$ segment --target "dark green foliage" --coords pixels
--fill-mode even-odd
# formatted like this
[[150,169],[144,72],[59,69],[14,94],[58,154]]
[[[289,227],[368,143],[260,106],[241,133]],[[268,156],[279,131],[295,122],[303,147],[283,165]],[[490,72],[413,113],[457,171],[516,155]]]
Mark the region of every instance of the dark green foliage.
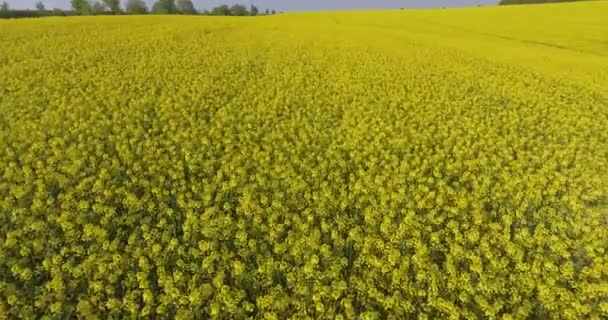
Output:
[[255,5],[251,5],[249,11],[251,16],[255,16],[258,15],[259,11],[257,7]]
[[106,13],[106,6],[102,3],[98,1],[94,1],[96,2],[92,2],[91,9],[92,14],[95,15],[101,15],[105,13]]
[[119,14],[121,13],[120,2],[119,0],[103,0],[103,2],[107,9],[113,14]]
[[215,7],[211,10],[211,15],[215,15],[224,16],[230,15],[230,9],[228,5],[223,4]]
[[152,11],[153,14],[172,14],[177,12],[175,2],[174,0],[159,0],[153,4]]
[[51,10],[5,10],[7,11],[0,10],[0,19],[26,18],[50,17],[51,16],[71,16],[78,15],[78,13],[74,11],[66,11],[59,9],[55,9]]
[[[247,6],[240,4],[235,4],[231,6],[224,4],[214,7],[211,11],[204,11],[200,14],[206,15],[229,16],[247,16],[268,15],[271,13],[270,9],[266,9],[262,12],[254,5],[250,5],[248,10]],[[272,10],[274,15],[275,10]]]
[[[127,0],[123,11],[118,0],[101,0],[97,1],[79,0],[71,0],[71,8],[73,9],[68,11],[57,8],[47,11],[42,1],[37,2],[35,6],[36,10],[11,10],[7,2],[3,2],[0,6],[0,19],[7,18],[26,18],[56,16],[91,15],[124,14],[122,13],[139,15],[151,13],[144,0]],[[215,7],[210,10],[205,9],[200,12],[201,15],[232,16],[248,16],[267,15],[271,14],[270,8],[262,12],[254,5],[250,5],[248,9],[246,5],[236,4],[230,6],[223,4]],[[153,6],[151,12],[155,14],[179,14],[196,15],[198,13],[191,0],[157,0]],[[273,9],[272,14],[277,13]]]
[[177,12],[181,14],[186,14],[190,15],[197,14],[197,12],[191,0],[177,0],[176,5]]
[[72,9],[80,14],[85,15],[87,15],[92,13],[92,8],[90,3],[86,0],[71,0],[71,5]]
[[246,6],[239,4],[235,4],[230,7],[230,15],[235,16],[245,16],[249,15],[249,11],[248,11]]
[[143,0],[128,0],[126,3],[125,7],[127,15],[128,14],[147,14],[148,12],[148,8],[146,4]]

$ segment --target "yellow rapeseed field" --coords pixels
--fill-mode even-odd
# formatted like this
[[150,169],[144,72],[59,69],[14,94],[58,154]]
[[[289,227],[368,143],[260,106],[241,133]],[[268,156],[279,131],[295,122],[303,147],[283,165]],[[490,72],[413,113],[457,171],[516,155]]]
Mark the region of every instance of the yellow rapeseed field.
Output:
[[47,18],[0,21],[0,319],[519,319],[608,319],[608,1],[568,4],[457,9],[298,13],[261,17],[136,16]]

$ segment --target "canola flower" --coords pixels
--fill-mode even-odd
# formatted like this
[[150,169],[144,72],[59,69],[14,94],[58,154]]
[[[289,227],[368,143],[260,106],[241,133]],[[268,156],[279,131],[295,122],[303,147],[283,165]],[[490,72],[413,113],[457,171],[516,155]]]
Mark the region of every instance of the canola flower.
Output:
[[[608,317],[608,56],[608,22],[604,18],[608,3],[599,1],[579,4],[450,10],[305,13],[253,18],[177,17],[173,16],[56,18],[0,22],[0,311],[0,318],[164,319],[245,318],[282,319],[527,319],[600,319]],[[531,23],[512,25],[515,18],[526,17]]]

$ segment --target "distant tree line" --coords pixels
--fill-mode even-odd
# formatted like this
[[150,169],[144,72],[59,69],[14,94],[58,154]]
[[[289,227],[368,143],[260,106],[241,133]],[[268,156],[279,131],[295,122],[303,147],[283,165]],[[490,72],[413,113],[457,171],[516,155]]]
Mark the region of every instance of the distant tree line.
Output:
[[574,2],[581,1],[588,1],[586,0],[501,0],[498,5],[505,5],[526,4],[532,4],[551,3]]
[[42,1],[36,3],[35,9],[23,10],[15,10],[11,9],[5,0],[0,5],[0,18],[17,18],[36,17],[59,16],[90,15],[118,15],[165,14],[200,15],[229,16],[252,16],[276,14],[276,10],[266,9],[263,11],[259,10],[255,5],[246,6],[241,4],[235,4],[230,6],[225,4],[217,6],[211,9],[197,10],[191,0],[157,0],[150,9],[143,0],[127,0],[122,7],[120,0],[71,0],[71,10],[54,9],[48,10]]

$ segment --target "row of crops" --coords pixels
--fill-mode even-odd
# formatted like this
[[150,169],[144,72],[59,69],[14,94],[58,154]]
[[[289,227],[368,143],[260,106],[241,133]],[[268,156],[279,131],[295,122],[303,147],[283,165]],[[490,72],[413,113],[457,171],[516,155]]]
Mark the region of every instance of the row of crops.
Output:
[[[600,319],[608,316],[608,96],[605,91],[608,62],[599,41],[580,42],[579,34],[601,35],[608,25],[559,22],[565,31],[543,43],[559,43],[563,48],[532,43],[539,33],[556,25],[539,13],[537,32],[510,34],[520,42],[486,35],[501,30],[517,11],[505,11],[504,20],[493,19],[497,29],[485,28],[485,35],[470,29],[471,17],[500,16],[500,8],[458,11],[297,14],[253,19],[188,17],[95,17],[0,21],[0,319],[91,319],[229,319],[252,318],[275,319],[496,319]],[[547,14],[606,10],[605,3],[550,8]]]

